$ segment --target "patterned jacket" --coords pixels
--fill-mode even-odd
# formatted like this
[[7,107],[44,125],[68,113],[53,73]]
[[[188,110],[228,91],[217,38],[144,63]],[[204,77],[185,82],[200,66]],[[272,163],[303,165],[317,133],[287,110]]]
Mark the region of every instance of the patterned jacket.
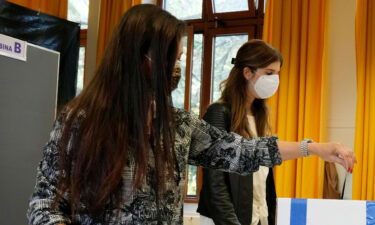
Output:
[[59,172],[58,167],[58,147],[64,125],[61,119],[56,120],[48,142],[44,148],[43,157],[37,169],[36,185],[30,201],[27,215],[30,224],[39,225],[72,224],[72,220],[79,224],[90,225],[109,224],[129,225],[148,224],[154,225],[165,224],[183,224],[183,194],[187,164],[246,175],[257,170],[260,165],[270,167],[281,164],[281,158],[277,148],[277,137],[246,139],[234,133],[228,133],[215,128],[191,113],[176,108],[176,124],[175,151],[179,169],[175,172],[176,181],[167,182],[163,200],[156,204],[156,198],[155,181],[152,175],[155,171],[153,156],[151,154],[148,166],[148,174],[139,188],[131,192],[133,179],[134,163],[131,159],[124,165],[123,177],[123,203],[121,207],[115,208],[108,205],[100,218],[92,218],[85,213],[85,207],[83,203],[75,218],[71,218],[68,200],[68,194],[64,194],[64,198],[59,203],[55,209],[52,204],[56,195]]

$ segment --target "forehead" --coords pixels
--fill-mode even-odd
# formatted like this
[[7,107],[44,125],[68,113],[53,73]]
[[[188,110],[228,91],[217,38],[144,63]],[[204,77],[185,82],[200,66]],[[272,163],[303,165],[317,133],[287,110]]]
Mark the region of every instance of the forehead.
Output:
[[275,71],[279,71],[280,70],[281,64],[279,61],[275,61],[277,62],[274,62],[263,68],[264,69],[270,69]]

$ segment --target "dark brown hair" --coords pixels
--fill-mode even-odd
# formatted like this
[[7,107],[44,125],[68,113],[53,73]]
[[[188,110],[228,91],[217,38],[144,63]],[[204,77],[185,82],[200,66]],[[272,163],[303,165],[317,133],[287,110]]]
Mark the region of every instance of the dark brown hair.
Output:
[[282,57],[278,51],[264,41],[254,39],[242,45],[238,51],[234,62],[234,66],[231,71],[228,78],[221,83],[222,94],[219,100],[231,104],[231,115],[232,117],[231,130],[245,137],[250,137],[252,136],[247,118],[248,106],[255,118],[256,128],[258,136],[265,136],[270,134],[270,128],[268,120],[268,110],[264,99],[255,99],[250,107],[247,105],[248,89],[248,83],[243,74],[243,68],[248,66],[253,73],[259,68],[263,68],[266,67],[272,63],[278,61],[282,64]]
[[[184,22],[177,19],[169,13],[153,5],[144,4],[133,7],[126,12],[119,23],[107,48],[103,59],[91,83],[85,88],[81,94],[67,105],[64,127],[60,144],[59,166],[62,172],[59,179],[59,192],[68,193],[73,216],[77,211],[82,202],[91,216],[100,215],[107,203],[112,203],[117,207],[121,202],[121,189],[123,185],[122,173],[126,164],[130,161],[134,161],[135,165],[133,188],[139,187],[147,173],[147,167],[149,160],[149,151],[153,151],[155,158],[156,177],[157,183],[155,188],[159,193],[163,191],[166,179],[173,179],[176,163],[174,148],[174,119],[171,100],[171,78],[178,51],[178,45],[184,33],[185,27]],[[150,134],[146,122],[150,111],[155,113]],[[152,104],[155,100],[155,111]]]

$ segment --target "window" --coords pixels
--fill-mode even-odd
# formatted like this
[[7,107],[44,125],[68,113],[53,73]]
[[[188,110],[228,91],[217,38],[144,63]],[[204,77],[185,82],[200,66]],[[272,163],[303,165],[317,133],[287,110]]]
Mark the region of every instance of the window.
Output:
[[[203,115],[207,107],[212,101],[216,101],[220,96],[219,84],[228,76],[231,68],[231,60],[235,55],[239,47],[249,39],[257,38],[261,38],[263,24],[265,0],[193,0],[189,1],[181,0],[157,0],[158,5],[170,12],[178,18],[186,21],[189,26],[187,30],[186,46],[183,52],[186,54],[184,68],[185,69],[184,80],[179,81],[184,88],[173,94],[173,100],[177,107],[183,107],[201,116]],[[185,202],[197,202],[201,186],[202,178],[202,170],[194,166],[188,165],[187,170],[187,183],[185,189]]]
[[194,34],[193,49],[193,57],[192,74],[191,87],[190,85],[191,90],[190,105],[190,110],[198,115],[200,114],[200,101],[201,89],[202,67],[203,45],[203,35],[201,34]]
[[237,51],[241,46],[244,43],[248,40],[248,34],[241,34],[239,35],[231,35],[219,36],[215,37],[214,41],[213,58],[213,70],[212,74],[213,78],[212,95],[212,102],[218,100],[221,94],[219,86],[221,82],[227,78],[233,65],[231,63],[231,59],[235,57]]
[[81,46],[79,52],[78,72],[77,74],[76,91],[76,95],[77,95],[81,92],[83,88],[84,74],[85,56],[85,47]]
[[165,0],[163,8],[164,8],[180,19],[185,20],[194,19],[198,19],[202,18],[202,1],[204,0],[188,0],[190,1],[182,0]]
[[[183,54],[181,57],[181,78],[178,85],[177,89],[172,92],[172,95],[173,105],[178,108],[184,108],[184,102],[185,90],[186,70],[186,54]],[[183,40],[184,44],[183,45],[183,52],[186,52],[187,50],[187,38],[186,36]]]
[[73,0],[69,0],[68,3],[68,20],[75,22],[80,23],[82,31],[83,30],[87,30],[88,24],[89,1],[90,0],[79,0],[81,1]]
[[217,13],[232,12],[241,11],[245,11],[249,10],[248,0],[214,0],[214,12]]
[[81,1],[73,0],[68,0],[68,20],[75,22],[80,23],[81,30],[80,33],[80,45],[79,56],[78,69],[76,87],[76,96],[80,93],[83,88],[84,75],[85,57],[85,53],[87,42],[88,15],[89,9],[89,0],[79,0]]

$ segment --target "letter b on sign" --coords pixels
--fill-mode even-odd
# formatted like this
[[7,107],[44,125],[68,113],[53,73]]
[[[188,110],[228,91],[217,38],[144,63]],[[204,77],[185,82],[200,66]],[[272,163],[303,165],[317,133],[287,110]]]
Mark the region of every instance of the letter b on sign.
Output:
[[14,47],[14,52],[17,53],[21,53],[21,44],[17,42],[15,42]]

